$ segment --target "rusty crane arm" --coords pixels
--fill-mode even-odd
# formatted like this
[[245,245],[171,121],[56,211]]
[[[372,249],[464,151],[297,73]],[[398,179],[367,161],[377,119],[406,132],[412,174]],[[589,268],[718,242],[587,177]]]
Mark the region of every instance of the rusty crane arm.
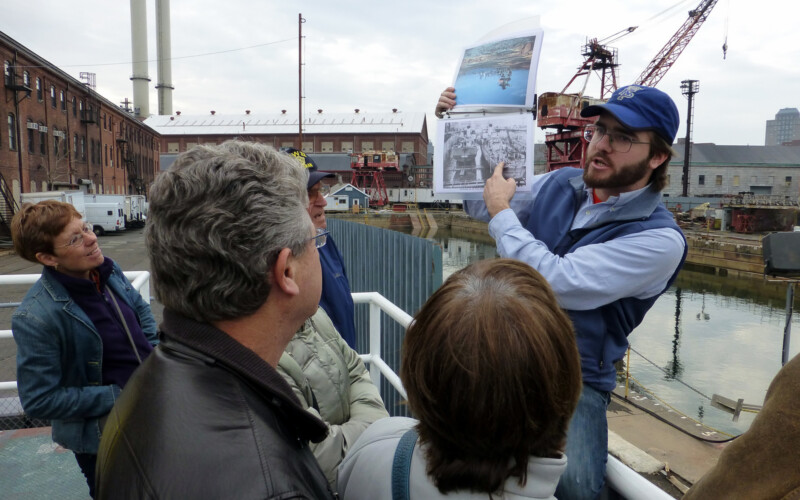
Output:
[[677,59],[707,18],[718,0],[702,0],[696,9],[689,12],[689,17],[680,28],[652,60],[636,81],[636,85],[656,86]]

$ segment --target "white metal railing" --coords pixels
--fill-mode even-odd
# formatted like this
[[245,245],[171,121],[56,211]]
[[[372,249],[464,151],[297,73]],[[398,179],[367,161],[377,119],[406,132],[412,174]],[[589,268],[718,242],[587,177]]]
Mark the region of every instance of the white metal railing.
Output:
[[[150,292],[149,285],[150,273],[147,271],[126,271],[124,274],[147,303],[150,303]],[[34,284],[41,276],[41,274],[22,274],[18,275],[0,275],[0,286]],[[17,390],[17,381],[0,381],[0,390]],[[13,338],[11,330],[0,330],[0,339],[4,339]]]
[[369,363],[371,377],[374,384],[380,389],[380,379],[383,375],[405,400],[407,395],[398,376],[384,361],[381,357],[381,310],[405,328],[411,323],[412,317],[380,294],[376,292],[351,293],[354,303],[369,303],[369,345],[368,354],[361,354],[361,358],[365,363]]
[[[385,313],[405,328],[410,324],[413,318],[401,309],[377,292],[352,293],[354,303],[369,303],[369,353],[360,355],[363,361],[369,364],[370,374],[374,384],[380,388],[381,377],[385,377],[404,399],[408,397],[399,377],[381,358],[381,313]],[[671,496],[609,454],[606,469],[607,485],[625,498],[631,500],[672,500]],[[150,302],[149,283],[149,271],[131,271],[124,273],[146,301]],[[0,285],[33,284],[41,275],[28,274],[30,275],[0,275]],[[16,389],[16,381],[0,382],[0,390],[9,389]],[[0,338],[13,338],[10,330],[0,330]]]

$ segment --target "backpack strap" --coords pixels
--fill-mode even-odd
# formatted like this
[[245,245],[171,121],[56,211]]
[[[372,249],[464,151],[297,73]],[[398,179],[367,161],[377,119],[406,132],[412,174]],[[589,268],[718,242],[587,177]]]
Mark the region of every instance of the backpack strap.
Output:
[[407,431],[401,438],[394,455],[392,470],[391,487],[392,485],[392,500],[410,500],[409,491],[410,493],[409,484],[410,468],[414,449],[418,436],[417,431],[413,428]]

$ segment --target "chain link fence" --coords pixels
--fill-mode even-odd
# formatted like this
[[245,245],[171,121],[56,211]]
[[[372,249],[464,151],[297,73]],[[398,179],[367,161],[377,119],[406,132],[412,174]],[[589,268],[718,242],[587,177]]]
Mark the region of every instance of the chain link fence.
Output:
[[49,421],[40,419],[31,418],[25,415],[17,394],[15,390],[7,390],[5,391],[0,391],[0,431],[29,428],[44,427],[50,426]]

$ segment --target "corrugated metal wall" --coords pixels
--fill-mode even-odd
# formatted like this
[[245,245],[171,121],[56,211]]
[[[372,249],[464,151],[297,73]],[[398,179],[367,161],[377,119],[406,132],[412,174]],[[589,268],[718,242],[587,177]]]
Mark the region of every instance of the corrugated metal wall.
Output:
[[[405,311],[413,316],[427,299],[442,284],[442,249],[436,242],[385,229],[352,222],[328,218],[328,228],[343,256],[352,292],[376,291]],[[384,315],[382,322],[382,358],[395,372],[399,373],[400,351],[405,330],[393,320]],[[357,350],[361,353],[368,352],[368,321],[369,306],[365,304],[355,304],[355,320],[357,332]],[[381,393],[390,415],[407,415],[407,409],[394,389],[384,381],[381,388]]]

